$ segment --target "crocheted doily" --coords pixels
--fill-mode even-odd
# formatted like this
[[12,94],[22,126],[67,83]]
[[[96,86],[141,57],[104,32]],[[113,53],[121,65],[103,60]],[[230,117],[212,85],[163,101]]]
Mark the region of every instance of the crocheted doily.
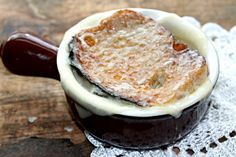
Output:
[[126,150],[114,147],[109,147],[105,146],[100,142],[96,140],[87,133],[85,133],[89,141],[96,147],[91,153],[91,157],[165,157],[189,157],[187,156],[198,157],[202,156],[211,157],[227,157],[236,157],[236,63],[236,25],[229,31],[227,31],[217,24],[213,23],[208,23],[202,26],[200,24],[197,20],[191,17],[183,17],[183,19],[202,29],[203,31],[212,42],[218,53],[220,62],[220,75],[216,86],[211,96],[211,106],[208,113],[197,127],[189,134],[185,138],[171,146],[161,149],[141,151],[136,151]]

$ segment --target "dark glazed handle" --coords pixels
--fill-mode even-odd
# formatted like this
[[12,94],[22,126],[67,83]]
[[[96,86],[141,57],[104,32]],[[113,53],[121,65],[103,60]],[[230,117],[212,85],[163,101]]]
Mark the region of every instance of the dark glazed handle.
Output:
[[58,48],[57,47],[46,42],[32,35],[25,33],[15,33],[9,37],[7,41],[1,44],[1,55],[3,63],[7,69],[13,73],[21,75],[34,76],[38,76],[52,78],[59,80],[59,74],[57,68],[56,60]]

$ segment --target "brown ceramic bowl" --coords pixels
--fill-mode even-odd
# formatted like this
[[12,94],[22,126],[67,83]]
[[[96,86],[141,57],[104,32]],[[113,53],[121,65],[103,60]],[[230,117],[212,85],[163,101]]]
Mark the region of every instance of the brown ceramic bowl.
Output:
[[[74,119],[80,128],[87,131],[95,138],[107,144],[123,148],[138,149],[147,149],[156,148],[165,145],[171,144],[182,138],[190,132],[200,121],[206,113],[209,107],[208,98],[216,82],[218,75],[218,60],[216,52],[209,42],[202,34],[199,29],[180,20],[180,24],[173,25],[172,17],[170,18],[172,22],[164,22],[163,25],[170,29],[174,35],[179,37],[183,34],[189,34],[186,36],[196,35],[200,34],[200,38],[199,42],[195,42],[188,36],[189,42],[200,49],[203,44],[208,45],[205,54],[209,70],[209,79],[211,82],[211,86],[203,87],[205,92],[199,97],[191,97],[185,105],[179,103],[179,107],[169,112],[164,110],[155,115],[153,112],[145,113],[139,109],[138,114],[134,114],[130,108],[122,112],[116,112],[115,108],[118,107],[110,103],[111,109],[109,110],[101,104],[101,101],[95,101],[102,98],[94,99],[94,95],[86,99],[82,92],[75,88],[79,82],[72,88],[70,83],[77,79],[73,72],[73,68],[70,66],[65,57],[68,53],[68,43],[73,35],[85,24],[94,25],[94,20],[102,18],[104,13],[100,13],[89,17],[67,31],[59,48],[56,47],[36,37],[26,33],[16,33],[9,37],[9,39],[1,45],[1,55],[4,66],[13,73],[22,75],[48,77],[60,80],[68,101],[68,107]],[[133,9],[142,13],[147,16],[157,19],[167,16],[176,16],[162,11],[147,9]],[[187,25],[186,29],[179,30],[183,25]],[[110,15],[113,11],[105,13]],[[177,17],[177,21],[181,19]]]

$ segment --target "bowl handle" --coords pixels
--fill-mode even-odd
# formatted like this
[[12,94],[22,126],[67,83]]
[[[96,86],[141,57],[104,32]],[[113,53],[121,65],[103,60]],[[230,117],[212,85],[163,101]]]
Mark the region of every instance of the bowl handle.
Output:
[[7,41],[6,41],[1,44],[0,52],[2,59],[3,63],[8,70],[15,74],[30,76],[38,76],[51,78],[55,79],[60,80],[59,74],[57,68],[56,59],[57,55],[58,47],[57,47],[34,36],[30,34],[24,33],[15,33],[9,37]]

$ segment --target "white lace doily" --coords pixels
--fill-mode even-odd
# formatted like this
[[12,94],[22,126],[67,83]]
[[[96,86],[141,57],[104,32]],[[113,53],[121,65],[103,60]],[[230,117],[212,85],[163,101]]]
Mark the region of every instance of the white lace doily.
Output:
[[183,17],[184,19],[202,29],[207,36],[212,42],[218,53],[220,62],[220,75],[216,86],[211,96],[211,105],[209,112],[197,127],[183,139],[177,143],[164,149],[160,149],[144,151],[134,151],[111,147],[106,147],[102,144],[86,133],[88,139],[96,148],[91,152],[91,157],[189,157],[187,156],[198,157],[204,156],[209,157],[236,157],[236,25],[229,31],[227,31],[220,26],[214,23],[208,23],[202,26],[198,21],[191,17]]

